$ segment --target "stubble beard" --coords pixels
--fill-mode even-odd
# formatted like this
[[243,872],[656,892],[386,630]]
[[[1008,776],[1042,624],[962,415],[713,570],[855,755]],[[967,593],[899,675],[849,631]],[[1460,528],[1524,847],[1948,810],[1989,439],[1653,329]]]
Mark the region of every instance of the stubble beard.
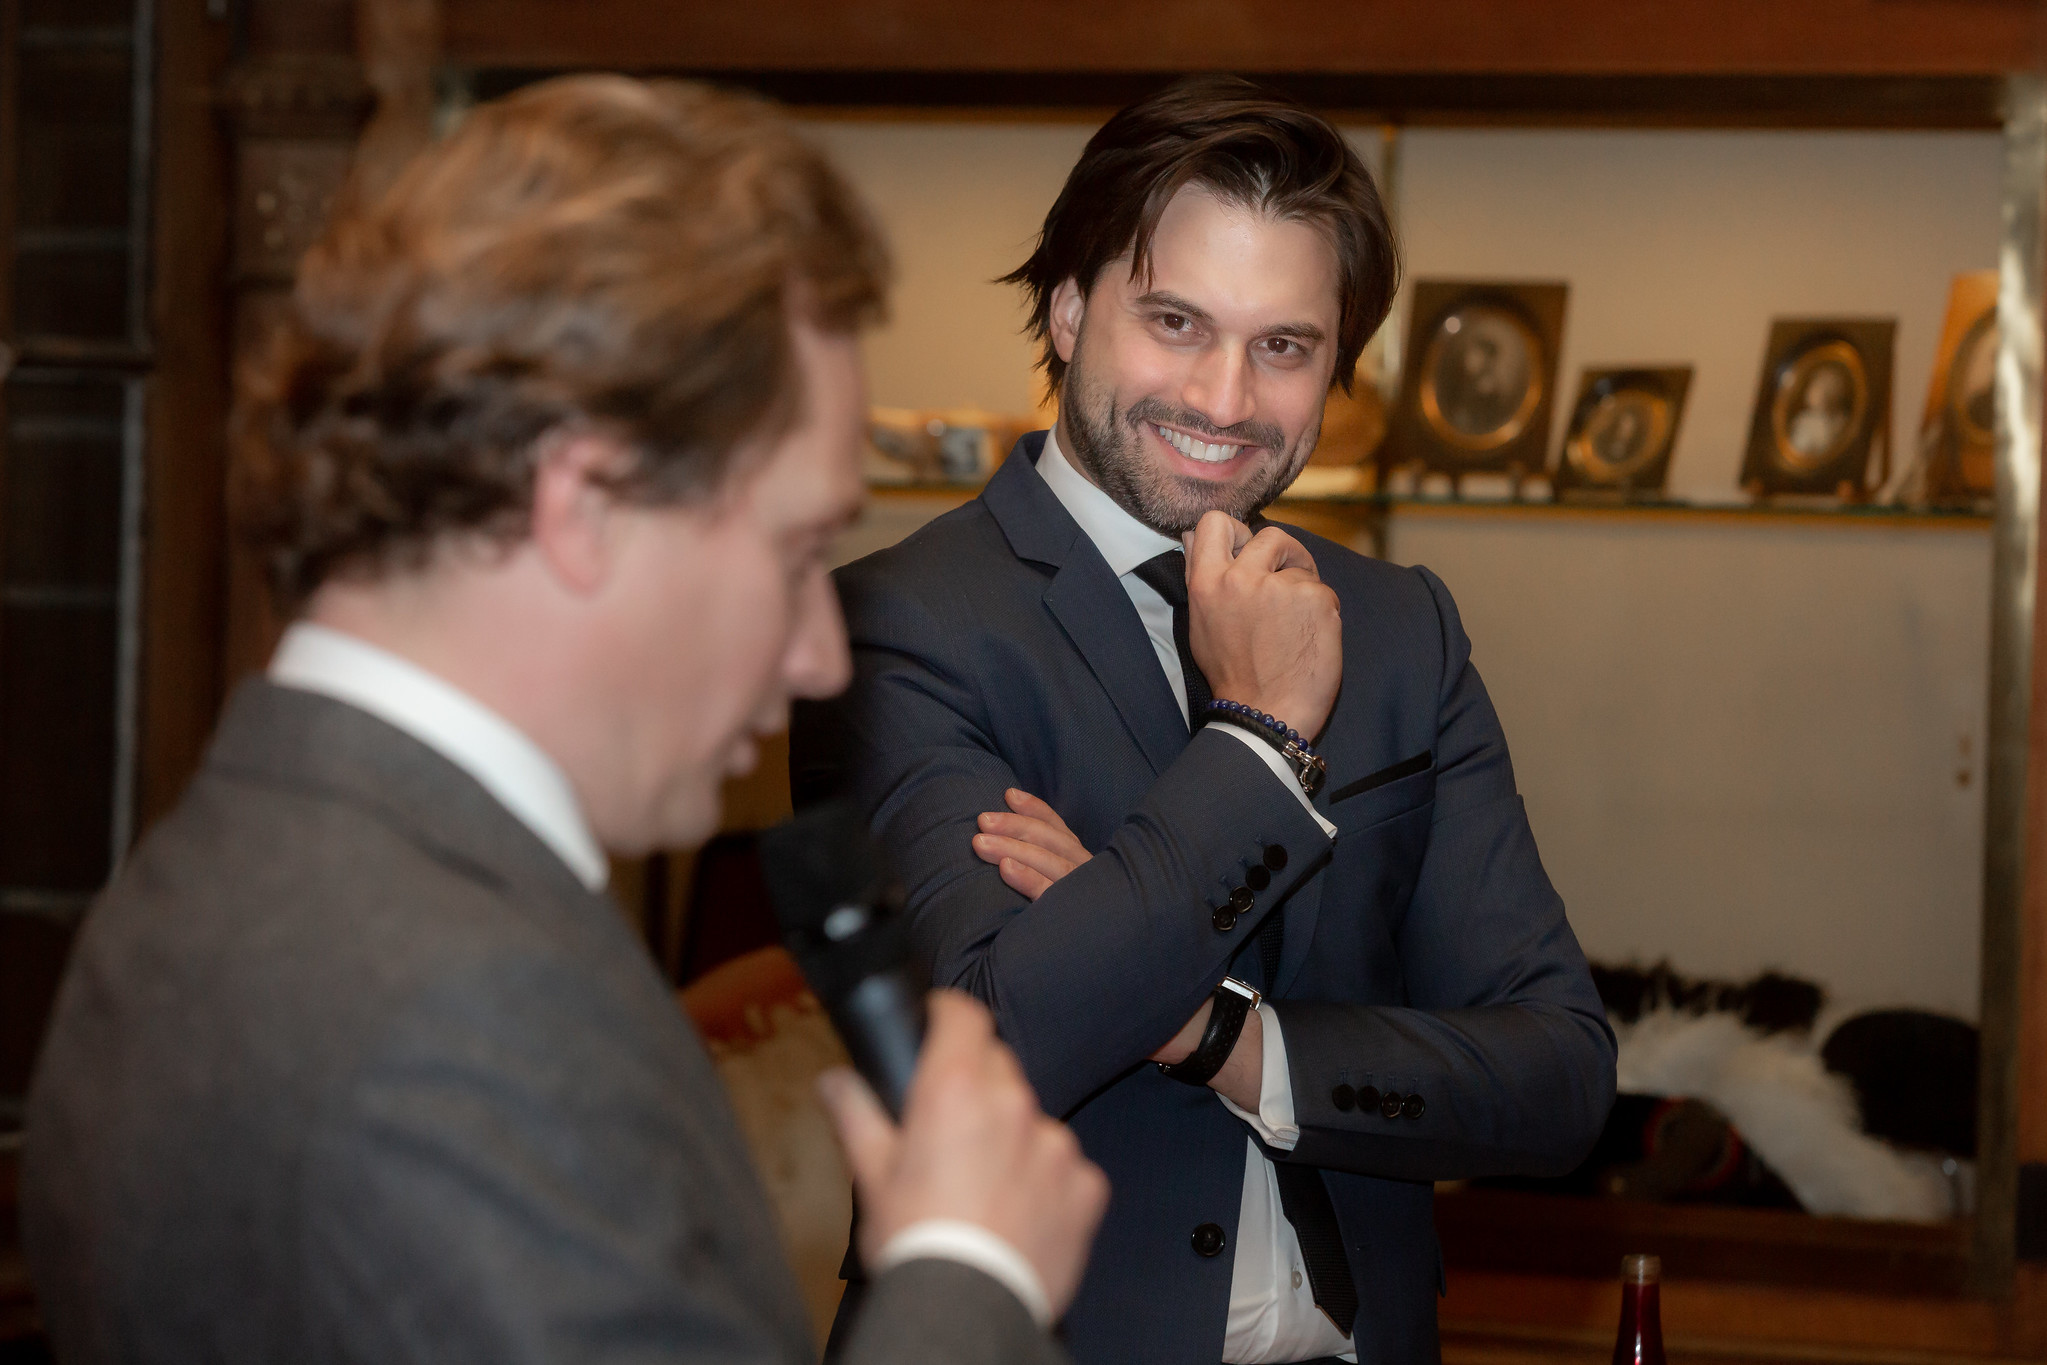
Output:
[[[1278,498],[1299,474],[1319,437],[1320,417],[1288,448],[1275,425],[1252,422],[1219,431],[1198,413],[1174,408],[1148,396],[1119,411],[1113,392],[1089,382],[1078,348],[1062,382],[1060,416],[1069,456],[1078,469],[1141,523],[1163,535],[1176,538],[1193,528],[1207,511],[1220,510],[1245,523]],[[1228,435],[1251,440],[1273,454],[1248,478],[1226,483],[1190,478],[1157,467],[1145,454],[1141,427],[1147,423],[1164,423],[1215,436]]]

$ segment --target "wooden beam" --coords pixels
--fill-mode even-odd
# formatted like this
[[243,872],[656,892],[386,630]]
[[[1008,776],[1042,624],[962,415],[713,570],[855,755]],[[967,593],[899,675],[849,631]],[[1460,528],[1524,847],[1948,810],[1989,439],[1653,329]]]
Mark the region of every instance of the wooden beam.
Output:
[[1629,5],[1589,0],[1304,0],[1282,7],[1245,0],[1038,0],[1035,4],[962,5],[950,0],[775,0],[759,4],[656,5],[635,0],[446,0],[446,43],[451,62],[475,68],[670,70],[1111,71],[1336,72],[1591,75],[1988,75],[2035,66],[2040,62],[2038,0],[1814,0],[1766,5],[1747,0],[1674,0]]
[[138,727],[138,831],[168,810],[198,765],[222,699],[221,661],[226,601],[225,434],[229,385],[226,308],[228,157],[213,93],[229,59],[227,27],[207,15],[204,0],[171,0],[159,7],[156,124],[158,178],[153,213],[151,324],[159,363],[148,390],[144,597]]

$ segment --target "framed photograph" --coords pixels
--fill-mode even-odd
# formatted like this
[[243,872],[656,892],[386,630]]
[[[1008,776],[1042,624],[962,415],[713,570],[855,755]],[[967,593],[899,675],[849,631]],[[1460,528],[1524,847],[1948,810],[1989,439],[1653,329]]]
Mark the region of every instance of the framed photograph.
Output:
[[1999,337],[1997,314],[1998,272],[1993,269],[1957,275],[1953,280],[1945,322],[1936,354],[1920,436],[1921,479],[1917,495],[1929,504],[1944,506],[1978,506],[1994,499],[1995,371]]
[[[1896,321],[1888,319],[1775,320],[1771,329],[1755,405],[1741,483],[1754,495],[1821,494],[1859,502],[1888,478],[1892,350]],[[1872,456],[1881,461],[1881,472],[1871,477]]]
[[1562,283],[1421,281],[1415,283],[1406,351],[1407,363],[1385,462],[1392,467],[1415,465],[1458,481],[1469,473],[1537,474],[1544,469],[1567,292]]
[[1580,493],[1656,496],[1666,487],[1670,458],[1692,376],[1690,366],[1586,369],[1582,377],[1553,483],[1561,497]]

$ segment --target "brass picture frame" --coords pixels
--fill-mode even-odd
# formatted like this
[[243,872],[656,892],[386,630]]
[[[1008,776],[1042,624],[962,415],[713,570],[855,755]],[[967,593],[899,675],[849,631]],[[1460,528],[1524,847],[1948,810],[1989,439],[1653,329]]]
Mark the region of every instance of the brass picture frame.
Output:
[[1919,456],[1923,475],[1916,495],[1929,505],[1978,508],[1995,498],[1995,361],[2000,338],[1997,313],[1998,271],[1991,269],[1957,275],[1952,282],[1947,313],[1936,353],[1920,435]]
[[[1753,496],[1822,495],[1860,502],[1889,478],[1892,355],[1894,319],[1792,319],[1772,322],[1740,481]],[[1880,470],[1872,478],[1872,456],[1880,460]]]
[[1546,469],[1547,442],[1568,289],[1563,283],[1422,280],[1415,283],[1405,355],[1409,358],[1383,462],[1388,468],[1416,464],[1457,481],[1466,473],[1536,474]]
[[1559,496],[1587,495],[1654,498],[1663,492],[1693,372],[1691,366],[1587,368],[1583,373],[1553,480]]

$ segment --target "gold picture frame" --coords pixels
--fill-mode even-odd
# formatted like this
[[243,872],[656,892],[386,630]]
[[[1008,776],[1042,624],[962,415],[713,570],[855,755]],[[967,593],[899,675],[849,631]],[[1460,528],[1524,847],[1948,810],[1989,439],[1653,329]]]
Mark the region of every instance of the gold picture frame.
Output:
[[1602,496],[1656,497],[1663,491],[1693,372],[1690,366],[1591,367],[1584,371],[1553,480],[1559,496],[1582,494]]
[[1753,496],[1820,495],[1860,502],[1887,480],[1889,471],[1892,350],[1896,323],[1890,319],[1779,319],[1771,325],[1740,482]]
[[1415,283],[1405,355],[1409,358],[1383,462],[1389,468],[1415,464],[1456,481],[1473,472],[1536,474],[1546,467],[1547,440],[1568,290],[1565,284],[1544,282],[1423,280]]
[[1921,482],[1916,496],[1931,505],[1976,508],[1995,500],[1995,362],[1999,338],[1997,311],[1999,271],[1990,269],[1957,275],[1952,281],[1947,312],[1936,353],[1920,435]]

